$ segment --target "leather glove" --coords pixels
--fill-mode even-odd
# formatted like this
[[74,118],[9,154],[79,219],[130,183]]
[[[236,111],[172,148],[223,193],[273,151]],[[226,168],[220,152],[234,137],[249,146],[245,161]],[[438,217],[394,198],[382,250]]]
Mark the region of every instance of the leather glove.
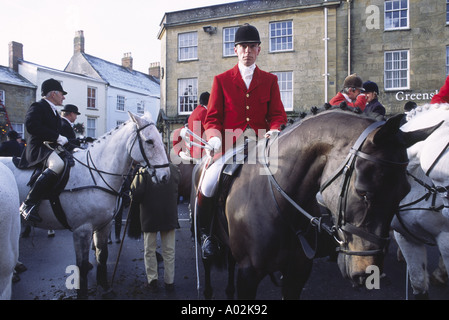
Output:
[[280,132],[279,130],[275,129],[271,130],[270,130],[265,134],[265,138],[270,138],[271,136],[276,134]]
[[220,138],[216,137],[212,137],[212,138],[208,140],[208,144],[212,147],[212,150],[208,148],[206,148],[206,151],[209,156],[212,154],[213,155],[212,151],[214,152],[218,152],[220,149],[222,144]]
[[63,146],[64,145],[68,143],[68,141],[67,137],[60,135],[59,135],[57,139],[57,143]]

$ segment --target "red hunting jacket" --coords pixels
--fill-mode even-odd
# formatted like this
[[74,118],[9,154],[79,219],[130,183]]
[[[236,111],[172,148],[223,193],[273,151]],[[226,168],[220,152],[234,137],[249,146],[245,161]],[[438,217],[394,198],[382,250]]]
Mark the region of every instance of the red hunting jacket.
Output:
[[433,96],[431,100],[431,104],[442,103],[449,103],[449,77],[448,75],[444,84],[441,88],[438,93]]
[[[239,71],[238,64],[231,69],[214,77],[213,83],[209,100],[207,114],[204,127],[208,139],[221,133],[222,143],[228,149],[230,145],[225,144],[226,138],[223,139],[225,131],[240,129],[242,133],[249,125],[257,134],[260,129],[268,131],[272,129],[279,129],[282,124],[286,124],[287,118],[284,107],[281,100],[277,77],[274,75],[261,70],[256,66],[249,89],[247,89]],[[235,143],[238,136],[233,139]]]
[[[204,131],[204,126],[203,126],[207,113],[207,108],[202,105],[198,105],[194,110],[189,117],[188,121],[188,125],[189,129],[199,136],[204,139],[203,135]],[[203,149],[193,145],[190,149],[190,156],[196,159],[200,159],[204,153]],[[202,143],[198,140],[190,136],[190,141],[197,143],[201,145]]]

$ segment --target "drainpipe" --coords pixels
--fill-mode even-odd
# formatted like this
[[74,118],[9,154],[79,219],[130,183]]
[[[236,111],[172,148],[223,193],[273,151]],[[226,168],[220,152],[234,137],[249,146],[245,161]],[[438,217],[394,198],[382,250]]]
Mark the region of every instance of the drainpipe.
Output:
[[348,31],[348,59],[347,63],[348,67],[348,75],[352,74],[351,73],[351,4],[352,0],[347,0],[347,15],[348,27],[347,25]]
[[[324,49],[325,53],[324,61],[325,59],[324,80],[324,102],[328,102],[328,80],[329,76],[328,69],[328,39],[329,41],[328,34],[328,9],[326,6],[324,9]],[[327,0],[324,1],[327,2]]]

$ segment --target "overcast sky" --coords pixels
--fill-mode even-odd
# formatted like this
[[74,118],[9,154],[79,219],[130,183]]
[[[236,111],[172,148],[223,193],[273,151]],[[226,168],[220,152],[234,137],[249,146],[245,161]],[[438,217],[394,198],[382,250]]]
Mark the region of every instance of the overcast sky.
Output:
[[127,0],[123,1],[111,0],[1,0],[0,9],[1,16],[0,39],[0,65],[8,67],[8,45],[12,40],[23,44],[24,60],[63,71],[73,54],[73,41],[76,31],[83,30],[85,39],[85,52],[89,54],[120,65],[124,52],[131,52],[133,59],[133,69],[147,73],[150,63],[160,61],[160,42],[157,37],[161,21],[165,12],[169,12],[238,1],[236,0],[195,0],[191,1],[181,0]]

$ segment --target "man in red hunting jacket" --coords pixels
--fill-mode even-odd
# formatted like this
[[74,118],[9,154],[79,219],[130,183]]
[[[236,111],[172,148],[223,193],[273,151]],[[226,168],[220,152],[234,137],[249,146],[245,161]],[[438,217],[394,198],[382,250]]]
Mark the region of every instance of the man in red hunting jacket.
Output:
[[217,186],[218,176],[225,162],[233,157],[238,150],[243,150],[244,137],[264,138],[269,136],[287,122],[287,117],[281,100],[277,77],[270,73],[261,70],[255,63],[261,50],[258,30],[253,26],[245,24],[236,31],[234,50],[238,57],[238,64],[231,69],[221,74],[215,76],[212,87],[208,105],[208,109],[204,127],[209,144],[213,149],[212,153],[224,152],[223,156],[219,157],[215,154],[215,162],[207,169],[199,192],[196,211],[199,223],[203,258],[213,257],[217,249],[214,239],[207,233],[212,217],[211,211],[214,204],[213,200]]

